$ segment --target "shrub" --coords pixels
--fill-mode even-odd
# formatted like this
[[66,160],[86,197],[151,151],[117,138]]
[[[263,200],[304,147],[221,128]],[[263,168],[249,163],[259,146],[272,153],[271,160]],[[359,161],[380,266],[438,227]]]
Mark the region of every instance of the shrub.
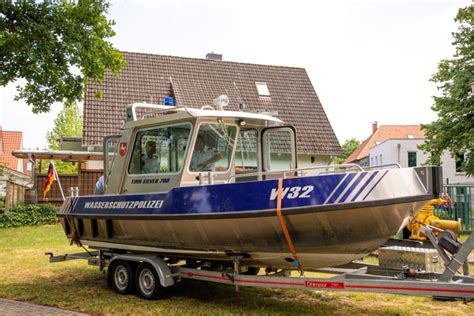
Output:
[[12,227],[27,226],[39,225],[55,223],[57,220],[56,216],[57,208],[50,204],[20,204],[11,209],[10,211],[0,214],[0,228]]
[[5,196],[0,196],[0,213],[1,215],[4,211]]

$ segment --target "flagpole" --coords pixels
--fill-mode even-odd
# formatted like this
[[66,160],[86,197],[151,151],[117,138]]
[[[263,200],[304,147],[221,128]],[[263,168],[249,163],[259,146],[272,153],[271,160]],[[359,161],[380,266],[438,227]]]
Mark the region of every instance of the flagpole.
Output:
[[63,199],[64,202],[65,198],[61,183],[58,175],[56,169],[55,165],[53,161],[51,161],[52,165],[53,165],[53,169],[55,177],[57,180],[59,187],[59,189]]

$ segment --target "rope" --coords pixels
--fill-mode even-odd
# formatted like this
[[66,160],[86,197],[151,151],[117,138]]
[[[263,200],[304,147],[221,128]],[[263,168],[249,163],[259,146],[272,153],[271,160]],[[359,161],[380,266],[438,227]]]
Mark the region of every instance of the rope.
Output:
[[293,259],[293,263],[297,266],[300,272],[301,276],[304,272],[298,257],[295,247],[293,243],[286,224],[281,210],[282,206],[283,186],[283,179],[279,177],[278,181],[277,200],[277,206],[276,210],[279,222],[283,232],[289,248],[294,260]]

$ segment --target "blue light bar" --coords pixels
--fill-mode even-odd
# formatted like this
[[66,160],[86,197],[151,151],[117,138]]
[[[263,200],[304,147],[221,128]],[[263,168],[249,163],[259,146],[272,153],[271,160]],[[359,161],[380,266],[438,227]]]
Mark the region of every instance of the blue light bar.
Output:
[[164,105],[174,106],[172,105],[174,105],[174,101],[172,97],[165,97],[163,100]]

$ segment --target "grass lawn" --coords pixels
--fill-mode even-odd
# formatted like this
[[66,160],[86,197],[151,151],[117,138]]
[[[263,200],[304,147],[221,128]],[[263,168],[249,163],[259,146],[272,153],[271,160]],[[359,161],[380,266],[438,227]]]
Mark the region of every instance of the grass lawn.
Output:
[[145,301],[133,295],[126,296],[118,295],[106,286],[106,277],[95,267],[88,266],[86,261],[81,260],[50,264],[44,252],[51,251],[57,254],[81,252],[81,248],[69,246],[61,227],[57,225],[46,226],[0,229],[0,297],[11,299],[34,302],[39,304],[96,314],[234,314],[351,314],[402,315],[417,314],[470,315],[474,314],[474,303],[464,304],[460,301],[448,302],[435,301],[429,297],[414,297],[395,295],[335,292],[320,292],[305,290],[287,290],[256,288],[240,288],[240,292],[235,292],[234,287],[203,282],[185,280],[170,291],[166,298],[156,301]]

